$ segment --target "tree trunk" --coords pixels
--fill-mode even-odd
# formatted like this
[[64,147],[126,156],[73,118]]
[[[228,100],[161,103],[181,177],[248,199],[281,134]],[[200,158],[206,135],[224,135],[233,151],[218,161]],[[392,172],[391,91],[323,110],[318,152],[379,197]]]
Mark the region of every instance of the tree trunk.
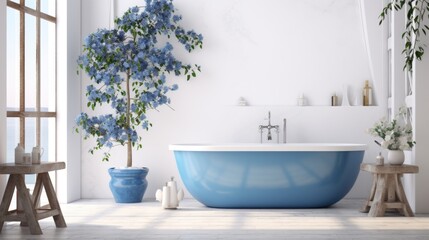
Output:
[[[126,111],[127,128],[130,128],[131,124],[130,123],[130,119],[131,111],[130,106],[131,102],[130,93],[131,95],[130,86],[130,76],[129,71],[128,69],[126,85],[127,99],[127,113]],[[127,152],[127,167],[132,167],[132,148],[131,135],[132,134],[128,133]]]

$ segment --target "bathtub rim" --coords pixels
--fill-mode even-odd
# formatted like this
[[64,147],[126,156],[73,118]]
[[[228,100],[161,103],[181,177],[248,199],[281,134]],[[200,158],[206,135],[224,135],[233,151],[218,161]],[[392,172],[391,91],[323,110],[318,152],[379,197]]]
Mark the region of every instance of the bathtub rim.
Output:
[[205,151],[214,152],[309,152],[342,151],[364,151],[368,148],[366,144],[344,143],[297,143],[275,144],[268,144],[246,143],[233,143],[229,144],[169,144],[169,150],[174,151],[184,151],[207,152]]

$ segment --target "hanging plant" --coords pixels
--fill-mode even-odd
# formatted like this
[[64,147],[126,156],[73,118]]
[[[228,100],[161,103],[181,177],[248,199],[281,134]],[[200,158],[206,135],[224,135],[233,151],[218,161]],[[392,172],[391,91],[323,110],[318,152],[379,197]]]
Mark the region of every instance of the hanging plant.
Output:
[[429,18],[429,0],[393,0],[387,4],[380,15],[380,20],[379,25],[383,22],[390,12],[394,10],[397,11],[401,10],[405,6],[407,6],[406,19],[406,25],[405,30],[402,34],[402,39],[405,39],[404,49],[402,52],[405,56],[404,70],[412,71],[412,64],[414,59],[421,60],[424,54],[425,48],[424,50],[425,45],[420,42],[422,32],[425,36],[429,30],[429,26],[423,23],[427,17]]

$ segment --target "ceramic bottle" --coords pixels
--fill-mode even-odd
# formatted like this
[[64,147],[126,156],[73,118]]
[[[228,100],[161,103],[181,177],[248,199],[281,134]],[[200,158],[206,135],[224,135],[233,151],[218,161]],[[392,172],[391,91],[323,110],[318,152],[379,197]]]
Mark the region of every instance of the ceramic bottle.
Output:
[[17,146],[15,149],[15,163],[18,164],[22,164],[23,162],[24,153],[24,149],[19,142]]
[[369,84],[369,82],[367,79],[365,82],[365,85],[363,89],[363,106],[371,106],[372,104],[372,89]]

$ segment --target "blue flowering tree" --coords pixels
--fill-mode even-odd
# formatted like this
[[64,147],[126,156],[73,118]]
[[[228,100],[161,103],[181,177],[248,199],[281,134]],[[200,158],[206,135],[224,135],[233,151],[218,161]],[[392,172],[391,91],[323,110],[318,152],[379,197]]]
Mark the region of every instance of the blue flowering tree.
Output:
[[184,76],[187,80],[196,76],[196,72],[200,71],[200,66],[183,63],[173,55],[173,46],[169,41],[174,39],[190,53],[203,45],[203,37],[192,30],[188,31],[179,25],[182,17],[176,13],[172,0],[146,0],[146,7],[134,7],[125,12],[123,16],[115,20],[116,28],[111,30],[100,29],[88,36],[85,40],[83,53],[78,60],[79,68],[89,75],[91,83],[86,87],[87,107],[93,110],[104,104],[109,104],[113,110],[108,113],[96,116],[91,116],[84,112],[76,118],[77,132],[82,131],[85,139],[93,136],[96,140],[96,145],[89,150],[91,154],[96,150],[105,149],[103,161],[108,161],[110,156],[109,149],[115,146],[127,146],[127,167],[132,167],[132,147],[142,148],[141,139],[137,131],[139,127],[148,130],[151,125],[146,116],[148,110],[155,109],[159,106],[171,103],[167,93],[178,88],[177,84],[170,84],[166,82],[169,75]]

